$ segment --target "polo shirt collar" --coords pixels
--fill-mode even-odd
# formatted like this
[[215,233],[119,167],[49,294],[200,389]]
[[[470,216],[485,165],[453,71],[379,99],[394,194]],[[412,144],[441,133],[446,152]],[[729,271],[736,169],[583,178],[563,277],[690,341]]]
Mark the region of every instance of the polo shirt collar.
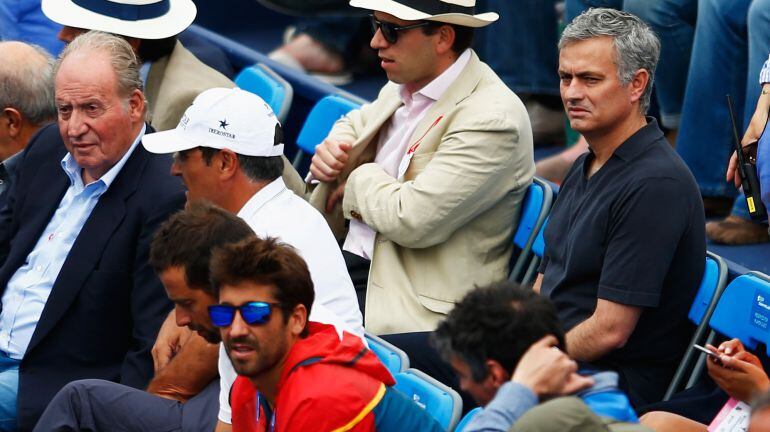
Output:
[[626,162],[632,161],[641,154],[656,141],[664,136],[657,123],[656,119],[652,117],[646,117],[647,124],[635,133],[616,149],[613,155]]
[[286,185],[281,177],[279,177],[268,184],[251,197],[241,209],[237,215],[242,218],[246,219],[250,216],[256,214],[265,204],[273,199],[287,189]]

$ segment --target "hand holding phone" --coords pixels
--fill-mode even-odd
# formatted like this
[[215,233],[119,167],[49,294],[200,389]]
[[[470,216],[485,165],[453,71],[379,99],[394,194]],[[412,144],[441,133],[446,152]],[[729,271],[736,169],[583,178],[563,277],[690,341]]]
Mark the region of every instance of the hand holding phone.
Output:
[[707,356],[712,358],[712,360],[721,366],[723,364],[722,363],[717,352],[704,347],[697,344],[693,344],[693,347],[701,351],[707,355]]

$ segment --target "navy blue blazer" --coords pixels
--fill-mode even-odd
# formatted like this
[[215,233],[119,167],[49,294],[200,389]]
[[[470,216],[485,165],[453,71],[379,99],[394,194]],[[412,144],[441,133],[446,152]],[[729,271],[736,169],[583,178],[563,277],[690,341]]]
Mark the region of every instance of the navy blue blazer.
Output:
[[[154,230],[172,214],[185,206],[184,188],[178,179],[170,175],[171,157],[150,154],[140,144],[134,151],[110,187],[101,197],[74,243],[56,280],[21,364],[18,399],[18,422],[21,430],[31,430],[53,396],[68,382],[86,378],[106,379],[142,389],[153,376],[153,364],[150,352],[161,324],[171,307],[162,285],[148,263],[149,248]],[[8,282],[32,250],[71,183],[59,163],[66,152],[56,124],[43,128],[32,140],[24,152],[17,178],[8,196],[8,206],[0,212],[0,296],[5,290]]]

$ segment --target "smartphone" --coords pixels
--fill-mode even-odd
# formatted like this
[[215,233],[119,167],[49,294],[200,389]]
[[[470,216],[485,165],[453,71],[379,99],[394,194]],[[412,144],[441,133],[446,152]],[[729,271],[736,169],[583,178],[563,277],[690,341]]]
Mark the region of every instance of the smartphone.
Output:
[[712,357],[717,360],[719,360],[719,356],[717,353],[697,344],[693,344],[693,347],[703,352],[708,356]]

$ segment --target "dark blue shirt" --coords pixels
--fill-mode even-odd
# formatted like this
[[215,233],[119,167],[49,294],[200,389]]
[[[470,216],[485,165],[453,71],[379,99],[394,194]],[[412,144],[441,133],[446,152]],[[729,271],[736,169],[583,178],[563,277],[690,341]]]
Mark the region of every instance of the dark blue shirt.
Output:
[[705,262],[705,226],[703,205],[695,180],[687,167],[665,139],[655,120],[650,118],[648,124],[624,142],[592,177],[587,176],[594,155],[590,152],[578,159],[566,177],[550,215],[549,224],[545,231],[546,248],[540,272],[545,274],[540,291],[554,302],[565,329],[570,330],[593,314],[598,298],[625,305],[642,307],[643,311],[634,331],[625,346],[608,354],[592,365],[598,368],[618,371],[621,385],[635,406],[660,400],[689,341],[693,328],[686,317],[703,274]]

